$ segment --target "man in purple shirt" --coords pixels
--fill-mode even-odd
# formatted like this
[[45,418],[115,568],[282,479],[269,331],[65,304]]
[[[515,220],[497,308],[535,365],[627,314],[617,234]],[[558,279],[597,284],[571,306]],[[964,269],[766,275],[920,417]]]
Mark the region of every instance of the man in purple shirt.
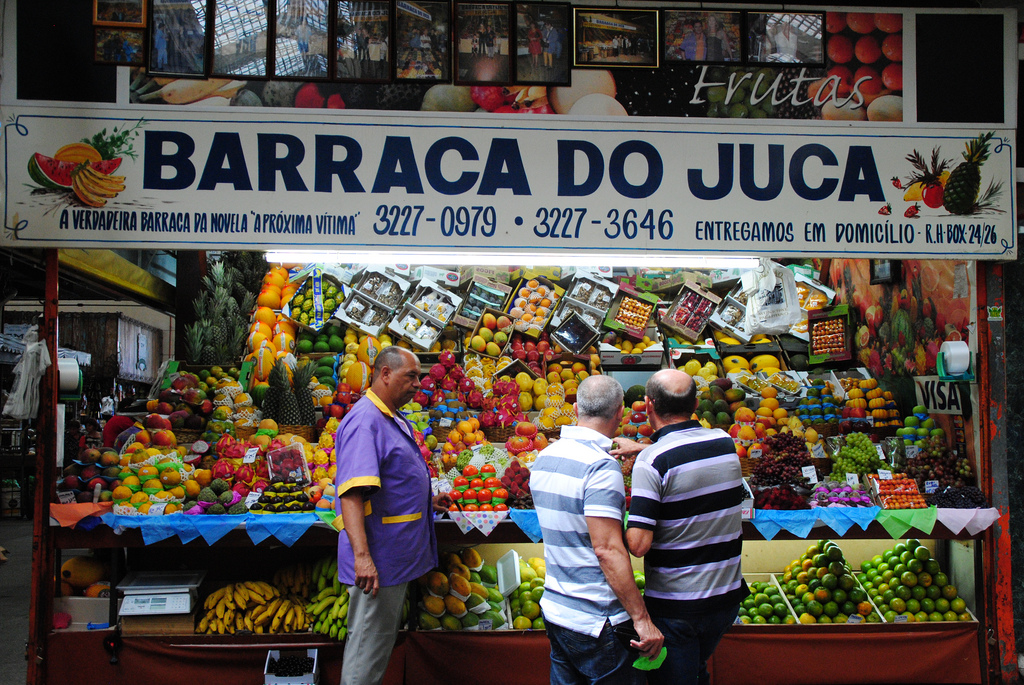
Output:
[[383,349],[376,358],[374,381],[366,396],[358,401],[339,427],[336,435],[338,511],[344,534],[339,536],[338,573],[340,582],[350,585],[349,636],[345,648],[342,675],[342,685],[373,685],[382,682],[400,624],[407,583],[432,569],[437,563],[437,548],[432,511],[445,511],[450,504],[447,495],[431,496],[430,474],[415,442],[411,424],[397,411],[419,390],[419,361],[413,353],[394,346]]

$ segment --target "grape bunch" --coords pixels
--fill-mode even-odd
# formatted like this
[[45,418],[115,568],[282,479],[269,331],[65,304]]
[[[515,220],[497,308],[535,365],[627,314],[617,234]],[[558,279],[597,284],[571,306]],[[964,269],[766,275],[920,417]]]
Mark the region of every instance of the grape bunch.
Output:
[[767,438],[763,444],[763,454],[754,467],[751,476],[751,484],[762,487],[785,484],[802,484],[807,482],[800,469],[812,464],[810,455],[803,440],[790,433],[780,433]]
[[314,664],[314,659],[308,656],[290,655],[288,656],[282,656],[278,659],[270,659],[267,669],[268,673],[280,677],[296,678],[313,672]]
[[943,508],[972,509],[977,508],[988,508],[988,502],[980,489],[974,486],[966,486],[962,487],[948,487],[931,495],[927,500],[927,505]]
[[863,433],[855,432],[845,436],[845,444],[838,453],[833,455],[833,468],[830,479],[844,481],[847,473],[855,473],[860,475],[877,472],[881,468],[889,467],[879,456],[877,451],[869,436]]
[[962,487],[976,483],[975,475],[969,461],[965,458],[959,458],[948,449],[943,436],[930,436],[924,440],[924,445],[919,447],[917,459],[908,459],[907,472],[918,481],[918,485],[923,489],[925,480],[937,480],[941,489],[947,487]]

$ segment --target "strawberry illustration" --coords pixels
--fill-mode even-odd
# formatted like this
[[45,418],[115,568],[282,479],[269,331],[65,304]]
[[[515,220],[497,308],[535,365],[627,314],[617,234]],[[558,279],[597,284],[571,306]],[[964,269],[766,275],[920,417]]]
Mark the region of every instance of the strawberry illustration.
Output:
[[898,177],[892,177],[891,181],[893,186],[898,189],[903,189],[903,185]]
[[886,205],[878,210],[878,214],[883,215],[890,215],[892,210],[891,209],[891,204],[887,203]]
[[915,204],[907,209],[904,216],[908,218],[913,218],[919,216],[919,204],[915,203]]

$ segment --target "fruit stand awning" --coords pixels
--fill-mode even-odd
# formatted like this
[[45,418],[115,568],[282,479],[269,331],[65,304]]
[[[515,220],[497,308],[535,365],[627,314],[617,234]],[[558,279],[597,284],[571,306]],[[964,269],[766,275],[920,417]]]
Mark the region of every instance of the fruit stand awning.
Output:
[[582,14],[582,22],[584,27],[603,29],[611,29],[618,30],[635,31],[639,30],[636,25],[612,18],[599,14]]

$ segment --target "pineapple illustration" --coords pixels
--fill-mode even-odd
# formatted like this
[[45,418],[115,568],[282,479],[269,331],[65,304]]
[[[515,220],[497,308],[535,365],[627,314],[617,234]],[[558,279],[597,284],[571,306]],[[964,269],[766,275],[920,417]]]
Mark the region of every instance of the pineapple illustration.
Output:
[[976,212],[976,203],[979,197],[981,180],[980,167],[989,157],[989,143],[994,136],[994,132],[989,132],[976,138],[966,144],[966,150],[963,154],[964,161],[952,170],[945,188],[943,207],[952,214],[961,215],[970,214]]

